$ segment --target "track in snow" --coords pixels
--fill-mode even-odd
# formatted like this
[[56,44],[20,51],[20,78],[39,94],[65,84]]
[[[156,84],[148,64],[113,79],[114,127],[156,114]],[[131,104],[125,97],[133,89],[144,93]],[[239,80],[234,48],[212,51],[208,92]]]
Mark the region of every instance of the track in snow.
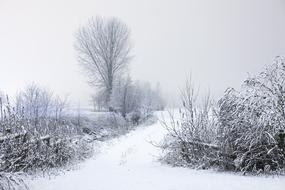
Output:
[[237,189],[248,190],[280,190],[285,188],[285,177],[267,177],[247,177],[226,173],[218,173],[211,171],[198,171],[185,168],[174,168],[161,164],[156,161],[159,154],[159,149],[152,145],[149,141],[159,141],[163,138],[165,131],[159,123],[146,127],[141,127],[120,138],[103,143],[101,149],[104,151],[82,164],[80,169],[67,172],[66,174],[55,177],[51,179],[42,178],[31,181],[31,190],[187,190],[191,189],[196,190],[233,190]]

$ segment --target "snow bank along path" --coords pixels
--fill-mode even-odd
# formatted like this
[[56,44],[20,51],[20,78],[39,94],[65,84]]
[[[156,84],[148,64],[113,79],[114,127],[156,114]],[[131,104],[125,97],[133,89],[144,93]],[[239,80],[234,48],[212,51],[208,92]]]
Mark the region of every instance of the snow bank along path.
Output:
[[[140,127],[136,130],[131,132],[125,136],[107,142],[103,142],[101,147],[102,152],[96,155],[81,165],[80,169],[66,172],[66,173],[50,179],[44,178],[35,179],[30,182],[31,190],[192,190],[233,190],[237,189],[242,190],[278,190],[285,190],[285,177],[248,177],[225,173],[219,173],[212,171],[200,171],[184,168],[175,168],[162,164],[157,161],[160,152],[158,148],[149,143],[151,141],[160,141],[166,132],[158,122],[150,126],[144,127]],[[157,117],[161,117],[161,113],[157,113]]]

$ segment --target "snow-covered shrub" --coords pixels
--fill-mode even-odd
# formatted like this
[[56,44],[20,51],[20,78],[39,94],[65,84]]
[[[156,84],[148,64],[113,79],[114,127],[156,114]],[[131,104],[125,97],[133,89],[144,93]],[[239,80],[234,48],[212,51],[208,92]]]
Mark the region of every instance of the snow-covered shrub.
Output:
[[85,134],[89,131],[90,135],[91,135],[95,138],[93,139],[102,140],[107,139],[121,134],[126,132],[129,128],[129,124],[126,120],[120,113],[112,112],[99,112],[95,113],[87,119],[85,116],[81,119],[85,122],[81,125],[84,126]]
[[1,149],[0,154],[2,155],[0,159],[0,171],[5,172],[17,172],[21,171],[25,172],[30,171],[36,171],[38,170],[45,171],[52,168],[58,168],[66,165],[77,160],[82,160],[86,158],[91,155],[92,151],[92,144],[88,142],[81,138],[79,138],[75,141],[69,138],[53,138],[49,136],[42,137],[30,136],[28,132],[21,134],[6,136],[5,139],[1,139]]
[[27,185],[25,183],[20,176],[14,174],[0,173],[0,190],[27,190],[29,189]]
[[97,121],[102,128],[108,129],[114,129],[112,130],[121,129],[127,127],[128,124],[127,123],[125,119],[121,114],[113,112],[109,112],[101,115],[97,118]]
[[127,115],[127,120],[129,121],[134,125],[138,125],[140,122],[142,118],[142,115],[140,111],[134,111],[130,113]]
[[74,156],[76,161],[84,160],[92,155],[94,150],[92,140],[91,142],[87,139],[83,137],[79,137],[79,138],[72,142],[72,144],[71,144],[74,151],[75,156]]
[[[16,97],[15,107],[15,111],[16,111],[18,115],[22,115],[24,117],[29,121],[30,130],[35,130],[40,133],[49,133],[54,131],[53,125],[57,125],[64,121],[64,113],[67,106],[67,98],[61,98],[55,95],[49,90],[32,83],[27,86],[24,90],[20,91]],[[47,125],[51,126],[45,127]]]
[[217,150],[216,152],[217,147],[212,143],[215,143],[216,131],[216,120],[212,113],[213,105],[210,99],[210,96],[208,96],[198,104],[197,101],[197,95],[191,81],[187,81],[184,89],[181,94],[181,99],[183,104],[182,108],[170,115],[171,121],[169,125],[168,122],[162,121],[162,123],[166,128],[169,132],[162,145],[163,150],[164,148],[165,154],[163,160],[170,164],[182,166],[186,166],[198,168],[204,168],[208,167],[213,164],[216,158]]
[[112,136],[116,136],[124,133],[128,130],[129,126],[129,122],[128,124],[126,120],[121,114],[113,112],[112,112],[110,113],[105,115],[105,120],[104,122],[100,121],[102,122],[100,123],[105,123],[100,126],[108,126],[106,127],[102,127],[109,131],[109,134]]
[[277,58],[273,65],[266,68],[264,72],[255,77],[248,78],[244,83],[241,90],[237,91],[233,89],[228,89],[223,97],[219,100],[219,131],[218,144],[223,152],[223,159],[230,162],[223,162],[222,166],[226,169],[234,169],[238,171],[249,172],[253,172],[279,170],[285,167],[285,156],[284,147],[279,147],[275,137],[279,130],[285,129],[285,63],[283,58]]
[[227,89],[223,97],[218,101],[217,108],[213,109],[208,99],[200,106],[195,105],[195,94],[191,84],[187,84],[184,93],[182,93],[183,107],[179,112],[178,116],[172,117],[171,125],[165,124],[170,133],[162,146],[166,151],[166,156],[163,158],[169,163],[178,165],[207,168],[214,167],[225,170],[255,173],[265,172],[265,173],[285,171],[285,145],[284,141],[285,117],[285,62],[283,58],[278,57],[272,65],[268,67],[258,75],[245,80],[240,91],[237,91],[231,88]]
[[98,140],[105,140],[112,137],[120,135],[125,133],[129,130],[130,126],[130,122],[127,121],[120,113],[112,112],[90,112],[85,114],[83,113],[80,117],[80,121],[79,125],[77,119],[71,119],[75,117],[70,116],[72,117],[68,120],[71,120],[72,124],[78,126],[79,131],[78,132],[79,135],[89,135],[91,139]]
[[[50,113],[45,114],[45,116],[38,117],[34,115],[26,114],[24,108],[19,111],[19,109],[12,106],[8,98],[3,106],[1,103],[0,109],[1,113],[0,126],[0,172],[5,172],[34,171],[39,170],[44,171],[51,168],[56,168],[64,166],[71,162],[72,162],[79,158],[83,159],[92,152],[92,146],[84,141],[80,135],[78,138],[78,126],[74,124],[70,118],[63,115],[62,109],[56,113],[62,113],[54,115]],[[36,110],[41,110],[41,104],[37,104]],[[34,110],[34,106],[31,106],[31,110]],[[62,106],[55,106],[58,108],[62,108]],[[21,101],[25,106],[25,101]],[[37,118],[37,122],[35,124],[35,118]],[[56,110],[48,110],[52,112]],[[77,138],[76,142],[73,141]]]

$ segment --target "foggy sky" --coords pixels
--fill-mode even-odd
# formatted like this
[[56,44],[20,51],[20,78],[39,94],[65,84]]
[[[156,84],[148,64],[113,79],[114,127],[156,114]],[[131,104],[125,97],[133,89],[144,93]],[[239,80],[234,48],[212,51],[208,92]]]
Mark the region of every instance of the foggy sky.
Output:
[[249,73],[255,74],[262,70],[266,64],[270,64],[276,55],[285,55],[285,0],[163,0],[77,0],[68,0],[64,1],[56,0],[0,0],[0,90],[10,93],[14,93],[28,83],[34,81],[51,89],[56,93],[69,96],[72,101],[87,105],[90,99],[90,95],[94,90],[88,86],[76,59],[76,53],[73,47],[75,33],[80,26],[86,23],[87,19],[96,15],[117,17],[127,24],[131,31],[134,58],[130,66],[131,76],[136,79],[159,83],[170,99],[177,94],[178,88],[182,86],[184,80],[191,72],[194,82],[202,89],[210,89],[215,98],[221,96],[228,86],[238,88]]

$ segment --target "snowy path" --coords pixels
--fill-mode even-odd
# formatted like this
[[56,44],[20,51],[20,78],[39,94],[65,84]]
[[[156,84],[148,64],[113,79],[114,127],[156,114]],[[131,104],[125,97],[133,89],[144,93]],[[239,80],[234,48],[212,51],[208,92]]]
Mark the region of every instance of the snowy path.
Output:
[[232,190],[236,189],[249,190],[278,190],[285,189],[285,177],[267,177],[247,177],[230,174],[211,172],[213,171],[199,171],[183,168],[174,168],[163,165],[156,161],[159,151],[156,147],[152,146],[149,142],[150,140],[157,141],[162,140],[164,131],[158,122],[157,123],[147,127],[141,127],[125,136],[103,143],[101,148],[105,151],[82,164],[80,169],[68,172],[64,175],[59,176],[51,179],[46,179],[42,178],[31,181],[32,190],[187,190],[191,189],[196,190]]

